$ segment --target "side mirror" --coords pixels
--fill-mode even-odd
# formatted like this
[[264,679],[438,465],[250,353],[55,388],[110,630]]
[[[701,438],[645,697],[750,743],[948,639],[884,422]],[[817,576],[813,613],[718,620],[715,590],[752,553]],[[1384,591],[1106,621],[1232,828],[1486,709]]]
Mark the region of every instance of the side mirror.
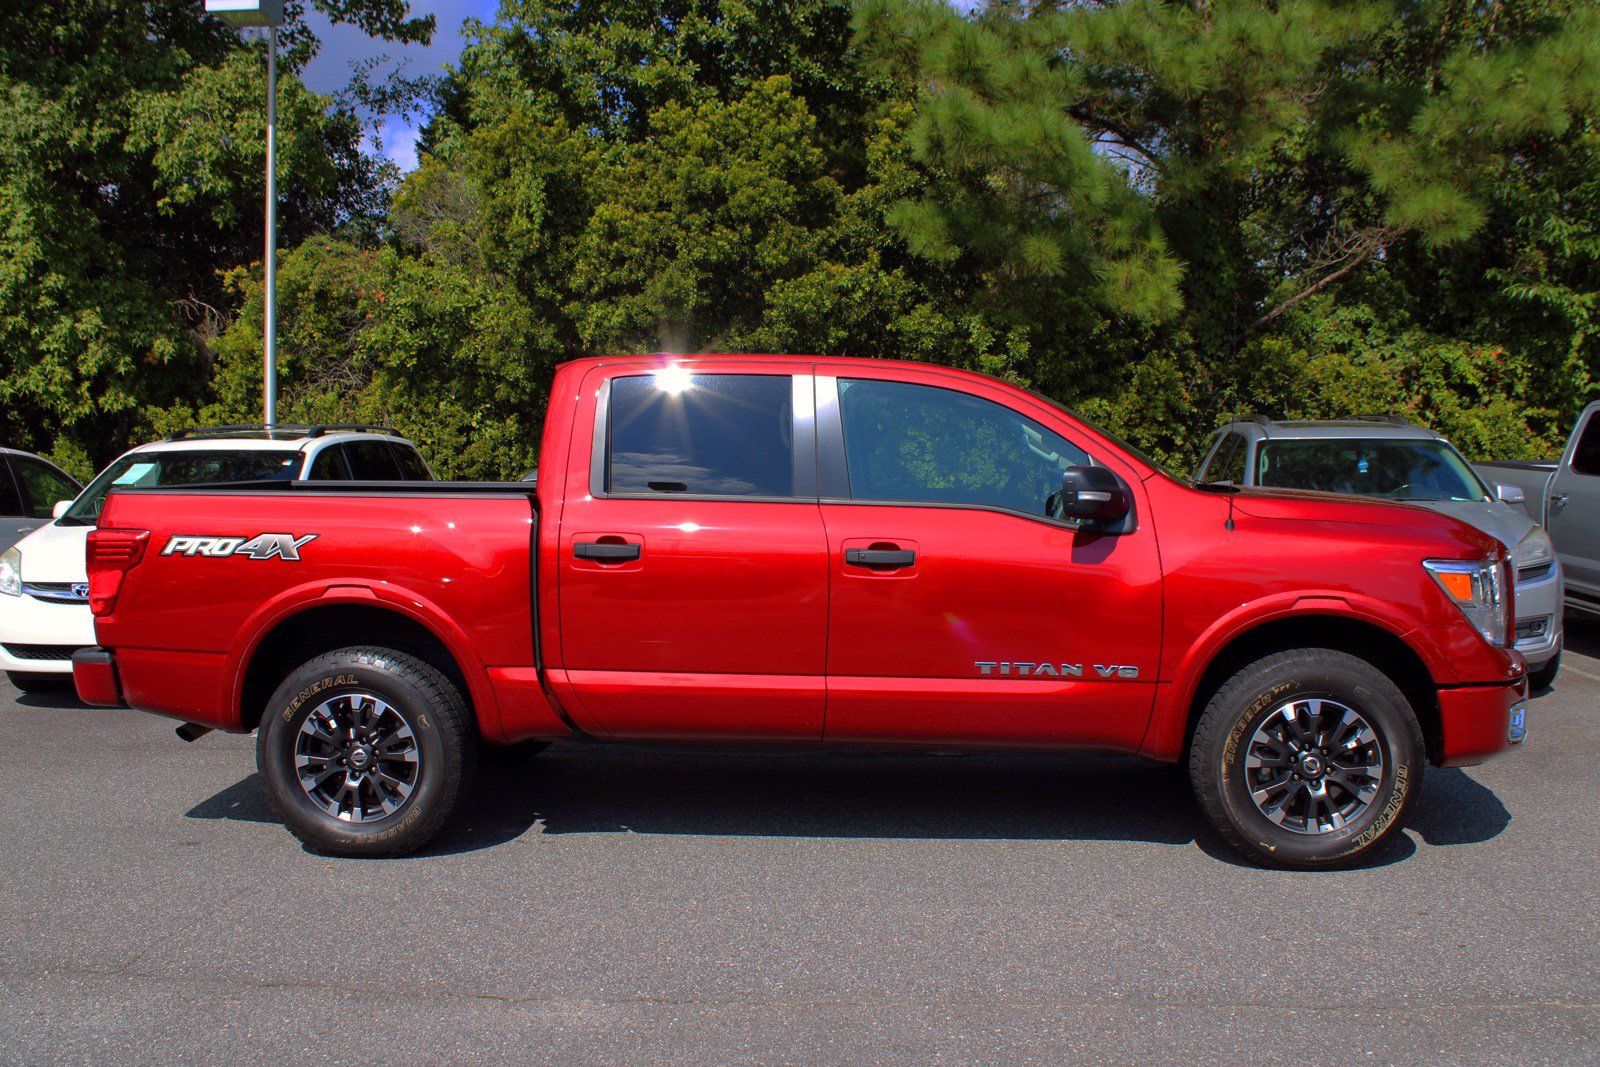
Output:
[[1497,499],[1505,503],[1513,505],[1520,505],[1525,503],[1526,497],[1524,490],[1518,486],[1501,483],[1494,483],[1493,488]]
[[73,500],[62,500],[57,502],[53,505],[52,512],[52,520],[61,518],[71,506]]
[[1107,468],[1094,466],[1071,466],[1062,472],[1062,486],[1059,499],[1062,518],[1105,524],[1114,523],[1128,516],[1131,505],[1129,495],[1119,478]]

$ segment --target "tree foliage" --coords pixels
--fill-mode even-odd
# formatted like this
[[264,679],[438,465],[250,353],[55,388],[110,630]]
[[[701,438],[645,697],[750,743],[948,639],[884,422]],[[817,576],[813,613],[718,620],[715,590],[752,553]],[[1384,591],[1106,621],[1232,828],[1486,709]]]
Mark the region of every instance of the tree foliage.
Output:
[[[102,461],[147,429],[151,410],[202,398],[211,358],[209,343],[230,317],[232,304],[222,282],[223,272],[261,257],[266,72],[259,44],[249,43],[189,0],[83,0],[69,5],[0,7],[0,366],[0,416],[7,445],[55,451],[73,465]],[[290,245],[356,217],[382,211],[386,198],[382,166],[361,151],[361,126],[354,115],[307,91],[292,74],[316,46],[293,2],[285,38],[287,74],[280,80],[280,212],[282,240]],[[432,19],[410,20],[398,0],[334,0],[323,5],[331,15],[401,39],[426,39]]]
[[[1596,385],[1595,320],[1600,278],[1600,4],[1593,0],[1104,0],[994,0],[968,13],[932,0],[503,0],[496,20],[476,25],[421,140],[422,164],[393,187],[362,149],[352,115],[284,80],[286,251],[280,261],[282,415],[391,422],[421,441],[442,474],[514,477],[533,461],[552,366],[582,354],[663,349],[816,352],[938,362],[993,372],[1069,403],[1182,468],[1221,420],[1248,413],[1311,418],[1396,410],[1438,427],[1473,455],[1548,452]],[[192,419],[252,419],[260,402],[259,57],[184,1],[122,8],[95,0],[48,31],[0,14],[21,43],[0,46],[0,329],[11,440],[101,456],[112,443]],[[401,41],[432,31],[397,0],[318,0],[328,13]],[[314,45],[299,27],[285,36],[293,67]]]

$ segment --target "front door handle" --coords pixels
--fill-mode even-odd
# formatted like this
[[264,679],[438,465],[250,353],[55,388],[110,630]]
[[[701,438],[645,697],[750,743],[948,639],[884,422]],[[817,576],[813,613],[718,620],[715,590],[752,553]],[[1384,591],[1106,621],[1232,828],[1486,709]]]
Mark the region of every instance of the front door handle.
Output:
[[845,561],[847,565],[864,567],[872,569],[897,569],[911,566],[915,563],[916,555],[914,550],[886,549],[846,549],[845,554]]
[[1568,500],[1568,495],[1564,493],[1551,494],[1550,501],[1550,506],[1552,510],[1561,510],[1566,504]]
[[642,547],[639,543],[574,542],[574,554],[576,558],[608,563],[626,562],[641,559]]

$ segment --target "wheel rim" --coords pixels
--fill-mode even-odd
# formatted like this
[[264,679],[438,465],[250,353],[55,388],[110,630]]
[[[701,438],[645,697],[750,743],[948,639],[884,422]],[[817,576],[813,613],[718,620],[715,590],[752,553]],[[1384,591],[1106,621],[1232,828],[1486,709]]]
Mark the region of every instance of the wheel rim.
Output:
[[1384,777],[1385,763],[1381,739],[1367,719],[1351,707],[1327,698],[1301,698],[1282,704],[1267,715],[1251,737],[1245,756],[1246,786],[1259,812],[1279,827],[1300,834],[1314,836],[1339,831],[1364,815],[1377,797]]
[[295,739],[295,776],[308,799],[326,814],[343,822],[363,823],[391,817],[406,804],[419,782],[422,758],[415,734],[404,714],[374,694],[361,692],[337,695],[320,704],[305,718]]

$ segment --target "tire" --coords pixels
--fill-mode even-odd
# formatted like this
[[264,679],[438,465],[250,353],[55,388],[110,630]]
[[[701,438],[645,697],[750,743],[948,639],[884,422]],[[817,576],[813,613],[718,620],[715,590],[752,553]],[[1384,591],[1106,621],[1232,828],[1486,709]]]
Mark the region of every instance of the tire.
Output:
[[1529,672],[1529,679],[1530,691],[1541,691],[1551,688],[1560,669],[1562,653],[1558,651],[1555,656],[1540,667]]
[[6,672],[7,678],[14,687],[24,693],[60,692],[72,689],[73,679],[71,674]]
[[[271,806],[292,833],[316,851],[345,857],[392,857],[407,854],[431,840],[457,810],[475,768],[477,741],[462,694],[437,670],[412,656],[377,647],[352,647],[318,656],[289,675],[269,700],[257,736],[257,762]],[[305,778],[296,764],[304,760]]]
[[1202,810],[1218,834],[1237,852],[1264,866],[1310,869],[1350,866],[1378,852],[1399,830],[1421,791],[1425,748],[1415,712],[1393,681],[1366,660],[1330,649],[1305,649],[1272,654],[1247,665],[1230,677],[1209,701],[1197,724],[1190,750],[1190,780]]

